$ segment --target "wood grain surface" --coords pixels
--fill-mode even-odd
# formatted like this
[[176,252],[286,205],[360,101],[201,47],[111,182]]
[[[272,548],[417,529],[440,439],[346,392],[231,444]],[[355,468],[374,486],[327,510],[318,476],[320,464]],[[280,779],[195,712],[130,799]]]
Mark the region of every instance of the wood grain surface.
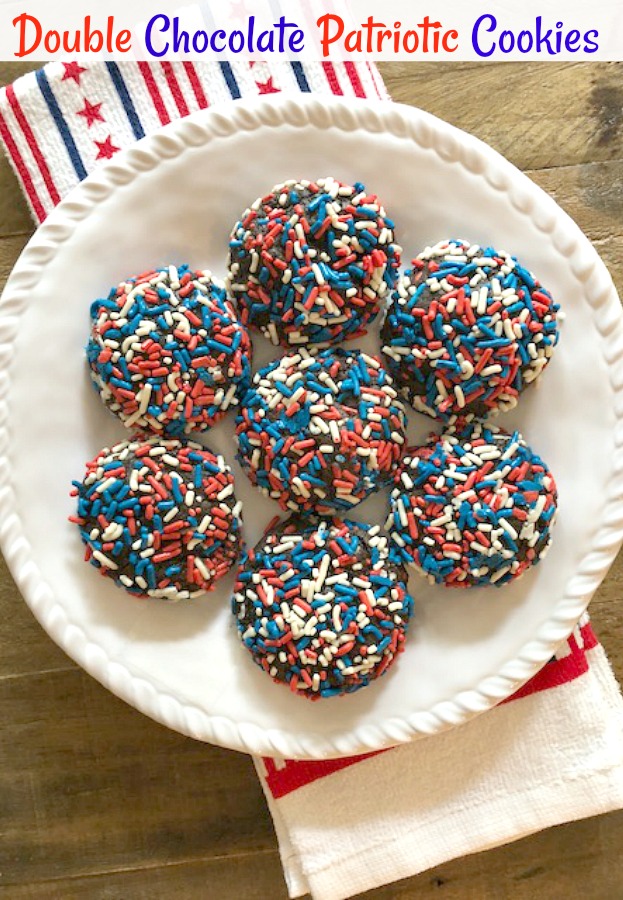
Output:
[[[279,900],[286,896],[272,824],[250,760],[243,755],[204,745],[170,732],[124,704],[75,666],[35,622],[4,565],[0,569],[0,900],[239,900]],[[593,241],[623,293],[623,66],[619,64],[441,64],[389,63],[379,66],[394,99],[419,106],[475,134],[499,150],[553,196]],[[616,900],[623,897],[623,813],[615,813],[548,830],[505,847],[455,861],[419,876],[366,894],[369,900],[440,898],[444,900],[525,900],[537,896],[552,900]],[[0,285],[5,279],[34,228],[8,163],[0,161]],[[620,556],[591,604],[593,621],[619,679],[623,679],[623,560]],[[0,84],[6,84],[30,67],[0,62]]]

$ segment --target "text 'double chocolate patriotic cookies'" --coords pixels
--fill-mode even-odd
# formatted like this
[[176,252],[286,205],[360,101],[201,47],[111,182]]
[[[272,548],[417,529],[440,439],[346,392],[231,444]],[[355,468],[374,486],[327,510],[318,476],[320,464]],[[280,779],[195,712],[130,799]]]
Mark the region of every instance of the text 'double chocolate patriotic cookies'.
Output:
[[83,480],[73,482],[78,514],[70,519],[78,525],[88,560],[130,593],[169,600],[187,600],[212,589],[216,581],[232,567],[239,554],[241,541],[241,504],[235,497],[233,475],[224,460],[196,443],[153,437],[143,440],[126,441],[101,451],[87,466]]
[[394,242],[394,226],[377,197],[359,183],[350,186],[327,176],[316,181],[291,180],[276,186],[265,196],[256,200],[234,227],[229,243],[228,284],[238,304],[243,322],[260,330],[273,344],[286,346],[327,345],[357,336],[377,314],[381,302],[395,284],[400,260],[400,248]]
[[287,684],[293,692],[315,700],[351,692],[365,686],[385,672],[402,649],[414,602],[407,592],[405,572],[401,564],[390,562],[387,537],[381,534],[379,527],[335,518],[311,520],[292,517],[267,533],[255,548],[243,557],[238,573],[232,607],[241,640],[254,659],[275,681]]
[[239,394],[245,390],[249,382],[251,345],[246,329],[238,320],[224,289],[207,271],[195,272],[187,266],[168,266],[127,280],[111,291],[108,298],[95,301],[91,308],[92,328],[86,351],[93,382],[104,404],[119,417],[127,428],[177,436],[207,429],[221,419],[238,401]]
[[471,413],[483,417],[491,412],[507,410],[515,406],[523,388],[537,378],[548,363],[558,339],[559,306],[531,273],[508,254],[459,240],[442,242],[422,252],[400,280],[392,296],[381,333],[384,353],[389,369],[402,393],[417,410],[442,419]]
[[407,450],[401,470],[397,473],[390,501],[391,510],[387,523],[396,557],[405,564],[413,564],[433,582],[450,587],[467,587],[493,584],[500,586],[517,578],[544,556],[549,547],[557,506],[557,491],[554,479],[547,466],[528,446],[518,432],[508,434],[487,423],[472,422],[453,426],[440,436],[432,435],[425,445]]
[[389,376],[379,360],[360,351],[337,348],[311,356],[303,350],[276,360],[258,372],[237,416],[238,459],[253,483],[266,495],[278,501],[283,509],[327,511],[351,508],[389,480],[403,453],[406,422],[404,409]]

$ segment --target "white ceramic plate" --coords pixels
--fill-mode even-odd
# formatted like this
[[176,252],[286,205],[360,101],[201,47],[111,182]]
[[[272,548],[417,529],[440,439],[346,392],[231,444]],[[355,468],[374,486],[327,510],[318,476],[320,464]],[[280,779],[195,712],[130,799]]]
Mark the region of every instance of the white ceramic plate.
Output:
[[[622,537],[623,333],[618,299],[608,273],[586,238],[549,197],[486,145],[423,112],[398,105],[310,98],[240,102],[183,120],[146,139],[92,175],[55,210],[24,251],[5,290],[0,309],[0,509],[2,546],[21,591],[43,626],[68,654],[116,694],[157,720],[194,737],[251,752],[304,758],[345,755],[388,746],[462,722],[506,697],[537,670],[572,629],[613,558]],[[559,299],[567,316],[558,350],[538,389],[528,390],[514,414],[500,418],[500,424],[517,425],[554,471],[560,494],[559,519],[548,559],[521,580],[507,588],[451,592],[412,577],[416,612],[406,650],[388,675],[356,694],[312,704],[273,684],[252,662],[238,640],[229,610],[230,577],[211,595],[185,606],[134,600],[83,562],[78,532],[66,519],[74,510],[68,487],[100,448],[124,437],[124,429],[100,404],[89,383],[84,355],[90,302],[126,276],[159,264],[185,261],[224,275],[228,231],[246,205],[281,179],[326,175],[362,181],[382,197],[408,259],[428,243],[452,236],[489,243],[517,254]],[[261,497],[236,466],[238,494],[245,504],[246,539],[254,543],[278,507]],[[203,439],[233,460],[232,419]],[[383,521],[385,497],[378,497],[357,509],[354,516]],[[430,420],[413,415],[412,436],[423,436],[432,426]],[[264,363],[275,352],[257,339],[256,362]],[[367,346],[378,347],[375,331]]]

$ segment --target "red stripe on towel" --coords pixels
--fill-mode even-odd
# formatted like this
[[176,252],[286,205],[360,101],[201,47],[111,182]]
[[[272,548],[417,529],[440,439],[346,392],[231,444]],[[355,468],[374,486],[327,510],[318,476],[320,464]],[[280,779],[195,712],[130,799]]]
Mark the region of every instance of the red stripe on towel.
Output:
[[324,72],[332,92],[337,95],[343,95],[343,91],[340,85],[334,65],[329,62],[323,62],[322,64]]
[[208,107],[209,103],[202,86],[193,63],[189,61],[184,61],[183,66],[197,102],[200,108],[203,109]]
[[137,64],[142,75],[156,111],[158,114],[161,124],[168,124],[171,120],[159,90],[150,64],[140,60]]
[[345,62],[344,67],[350,80],[356,97],[361,98],[366,98],[366,93],[360,78],[357,68],[353,62]]
[[41,222],[46,218],[46,214],[30,175],[17,146],[9,130],[6,121],[0,112],[0,134],[5,144],[22,182],[26,193],[37,218]]
[[[285,760],[277,762],[270,758],[262,758],[266,771],[266,784],[274,798],[278,799],[305,786],[366,759],[390,751],[382,750],[357,756],[331,760],[308,761]],[[529,681],[504,702],[505,703],[568,683],[586,673],[589,667],[585,652],[595,647],[598,643],[590,624],[586,624],[580,630],[583,646],[579,645],[575,637],[571,636],[568,640],[569,654],[559,659],[554,659],[549,662]]]
[[25,116],[15,93],[13,85],[7,85],[6,92],[7,99],[40,171],[52,202],[56,205],[60,202],[60,196],[57,190],[48,167],[32,130]]
[[175,73],[173,66],[171,62],[162,62],[161,65],[170,90],[181,117],[185,117],[189,114],[189,110],[181,88]]

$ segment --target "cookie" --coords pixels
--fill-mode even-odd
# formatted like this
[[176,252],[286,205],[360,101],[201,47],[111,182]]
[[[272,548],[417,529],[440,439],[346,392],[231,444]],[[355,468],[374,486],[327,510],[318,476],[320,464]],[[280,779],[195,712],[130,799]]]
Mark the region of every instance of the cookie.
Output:
[[540,282],[511,255],[463,241],[444,241],[422,252],[400,280],[392,296],[381,331],[382,351],[388,367],[402,394],[416,410],[447,421],[451,416],[472,414],[481,417],[514,407],[523,389],[537,378],[548,364],[558,340],[559,306]]
[[330,345],[358,336],[377,315],[382,302],[396,282],[400,260],[400,247],[394,243],[394,226],[376,195],[368,193],[362,184],[349,185],[327,176],[316,181],[292,180],[276,186],[247,209],[233,229],[229,242],[228,286],[237,301],[243,322],[261,331],[273,344],[287,347]]
[[313,700],[353,692],[369,684],[384,673],[402,650],[414,603],[406,588],[406,576],[402,565],[390,562],[387,537],[382,535],[378,526],[334,518],[315,520],[291,517],[267,532],[258,545],[244,556],[239,567],[232,605],[240,638],[255,662],[277,682],[287,684],[292,691]]
[[257,372],[236,419],[236,431],[239,448],[237,458],[252,482],[267,496],[276,500],[284,510],[329,512],[337,509],[348,510],[389,481],[403,453],[406,423],[405,411],[390,378],[378,359],[360,351],[337,348],[311,356],[304,350],[282,357]]
[[187,600],[213,589],[215,584],[235,563],[241,548],[241,503],[235,499],[233,475],[223,458],[192,442],[153,438],[125,441],[111,448],[104,448],[87,466],[83,480],[73,482],[78,514],[70,519],[77,524],[86,549],[86,559],[130,593],[170,600]]
[[432,435],[425,445],[408,449],[391,494],[391,512],[386,523],[397,559],[420,570],[431,582],[449,587],[500,586],[515,580],[544,557],[550,545],[557,506],[557,490],[553,476],[544,462],[525,442],[518,432],[506,433],[487,422],[470,422],[453,424],[440,436]]
[[87,357],[94,385],[104,404],[130,429],[181,437],[193,431],[203,431],[215,424],[236,404],[248,386],[251,368],[251,345],[247,330],[238,320],[224,289],[207,271],[196,272],[185,266],[157,269],[127,280],[111,291],[108,298],[95,301],[91,308],[92,327],[87,347]]

